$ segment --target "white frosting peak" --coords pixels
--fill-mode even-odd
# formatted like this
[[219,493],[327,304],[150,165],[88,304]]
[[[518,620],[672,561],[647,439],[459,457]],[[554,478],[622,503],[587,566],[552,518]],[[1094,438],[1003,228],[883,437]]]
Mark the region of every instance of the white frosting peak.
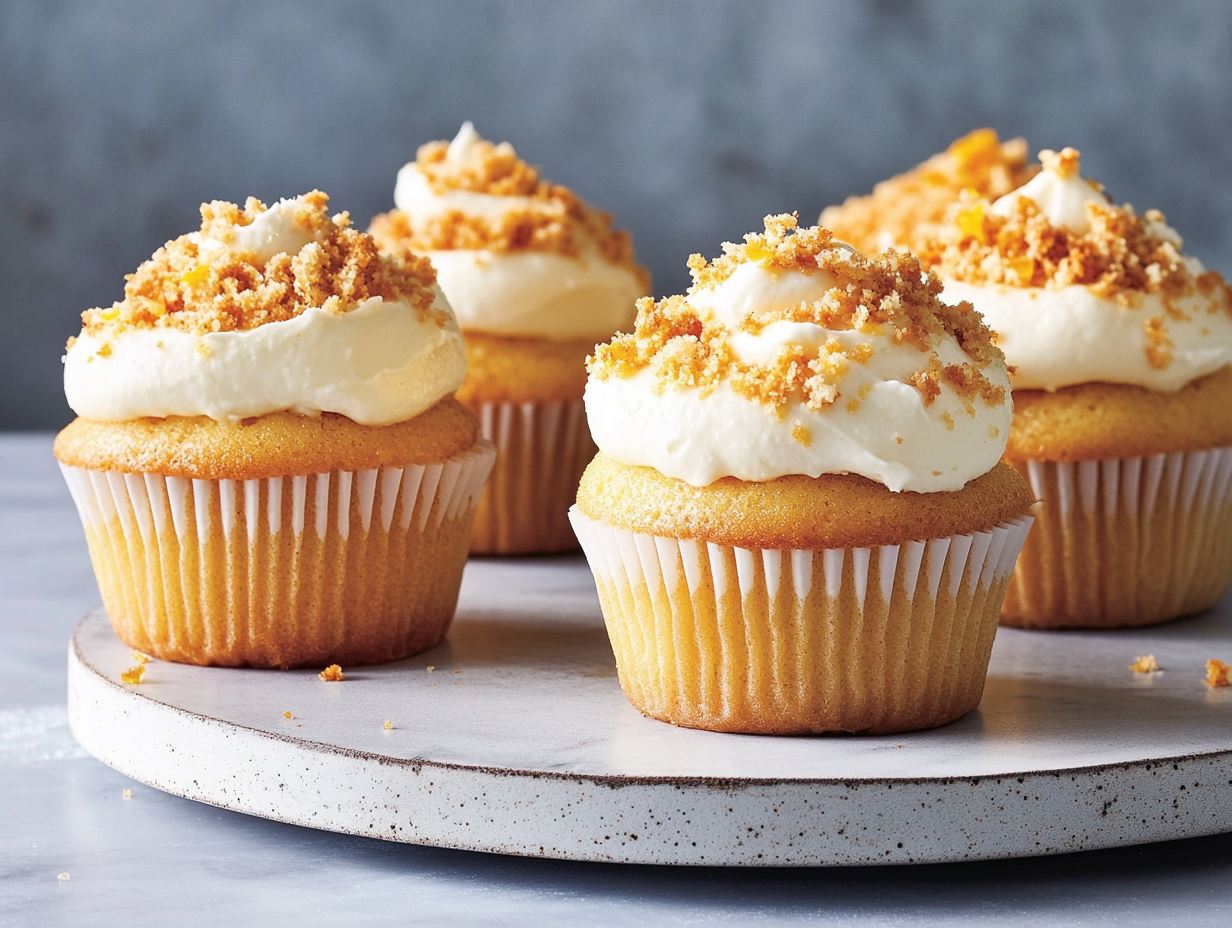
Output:
[[756,262],[742,263],[725,279],[713,286],[696,287],[689,295],[689,303],[704,318],[734,328],[748,315],[759,318],[767,314],[822,299],[829,290],[843,284],[832,272],[821,269],[807,272],[768,267]]
[[461,164],[466,162],[476,147],[482,140],[481,136],[477,133],[470,121],[466,121],[462,125],[455,137],[450,143],[447,150],[446,159],[449,163]]
[[296,255],[306,245],[315,239],[313,231],[305,225],[297,222],[295,217],[299,207],[295,200],[283,199],[264,212],[260,213],[249,225],[234,225],[224,241],[208,238],[199,240],[199,248],[203,256],[225,250],[253,253],[262,265],[275,255],[281,253]]
[[1025,185],[998,199],[989,207],[989,211],[997,215],[1008,217],[1013,214],[1019,198],[1025,198],[1034,202],[1054,227],[1062,228],[1081,236],[1090,230],[1090,224],[1085,204],[1092,202],[1102,206],[1111,205],[1109,200],[1095,184],[1081,177],[1076,163],[1071,174],[1059,168],[1057,157],[1047,158],[1052,152],[1041,152],[1045,168]]

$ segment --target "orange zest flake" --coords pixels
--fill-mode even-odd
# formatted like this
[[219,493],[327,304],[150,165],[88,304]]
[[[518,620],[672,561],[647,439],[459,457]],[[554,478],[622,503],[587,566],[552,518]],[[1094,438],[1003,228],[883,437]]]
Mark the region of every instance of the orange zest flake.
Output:
[[1229,673],[1232,672],[1232,667],[1222,661],[1215,659],[1209,659],[1206,664],[1206,681],[1207,685],[1213,687],[1225,687],[1229,686]]
[[984,207],[983,203],[978,202],[973,205],[958,212],[956,219],[956,224],[963,236],[975,239],[981,243],[986,243],[988,239],[984,224]]
[[330,682],[339,682],[345,680],[345,676],[341,667],[337,664],[331,664],[318,674],[319,678],[323,681]]
[[591,207],[567,187],[542,180],[537,169],[520,159],[508,142],[496,144],[482,139],[471,145],[466,160],[448,161],[449,142],[431,142],[419,148],[415,165],[437,195],[456,190],[502,197],[520,197],[525,203],[490,216],[474,215],[455,209],[422,220],[396,209],[373,218],[369,231],[384,252],[391,253],[438,250],[543,251],[576,258],[590,241],[607,262],[626,268],[637,276],[644,291],[649,289],[649,273],[635,261],[632,239],[628,232],[614,227],[611,214]]
[[198,242],[201,238],[224,242],[233,237],[234,227],[250,225],[267,207],[251,197],[243,208],[219,200],[201,206],[202,224],[198,235],[186,235],[167,243],[127,278],[124,299],[110,307],[90,309],[82,314],[83,327],[92,334],[121,332],[126,329],[164,327],[201,335],[211,332],[250,330],[266,323],[289,320],[314,307],[341,315],[373,297],[408,301],[424,319],[445,316],[433,307],[435,272],[428,259],[404,252],[395,257],[383,257],[372,237],[352,229],[346,213],[331,217],[327,212],[328,197],[316,190],[297,199],[295,220],[315,237],[295,255],[279,254],[262,263],[251,253],[222,248],[201,255]]
[[[744,263],[805,272],[825,270],[842,282],[817,301],[743,319],[737,328],[754,334],[777,320],[816,324],[835,332],[854,331],[891,337],[897,342],[912,345],[930,357],[927,367],[909,380],[924,394],[926,406],[940,394],[942,382],[950,384],[963,398],[981,397],[990,407],[1005,403],[1006,390],[990,382],[982,371],[991,363],[1005,360],[970,303],[949,306],[938,299],[942,287],[935,276],[923,273],[916,258],[898,251],[870,259],[838,244],[827,230],[816,227],[798,230],[795,214],[765,217],[765,232],[746,235],[743,244],[724,243],[724,255],[712,263],[695,254],[688,260],[694,283],[688,295],[720,285]],[[852,363],[867,364],[875,351],[867,341],[846,349],[836,336],[815,350],[787,345],[767,364],[741,362],[730,346],[731,331],[724,325],[701,317],[685,296],[671,296],[659,301],[640,299],[634,333],[618,335],[609,344],[599,345],[587,363],[590,374],[600,381],[652,369],[658,391],[672,386],[695,388],[705,397],[724,380],[737,395],[759,401],[777,416],[789,401],[797,401],[817,412],[839,400],[841,383]],[[953,336],[973,362],[943,367],[935,353],[935,344],[944,336]]]

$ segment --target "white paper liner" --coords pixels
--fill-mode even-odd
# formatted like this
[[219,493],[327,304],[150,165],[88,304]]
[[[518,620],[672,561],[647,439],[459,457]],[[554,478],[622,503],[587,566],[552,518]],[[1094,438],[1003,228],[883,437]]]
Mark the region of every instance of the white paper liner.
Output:
[[[368,652],[354,641],[357,634],[379,652],[382,621],[396,640],[414,619],[416,597],[439,600],[442,583],[413,581],[418,559],[452,535],[468,536],[470,518],[496,455],[482,438],[474,446],[442,463],[242,480],[208,480],[60,466],[83,523],[106,608],[121,637],[133,646],[187,661],[193,653],[208,654],[200,662],[286,666],[306,662],[327,651],[336,658]],[[455,600],[465,548],[456,556],[458,575],[451,595]]]
[[481,435],[495,446],[499,457],[479,503],[472,531],[471,552],[478,554],[542,553],[577,549],[577,541],[569,525],[567,511],[575,500],[582,473],[597,452],[589,432],[582,401],[522,403],[483,403],[470,406],[480,419]]
[[881,547],[815,550],[750,549],[635,533],[584,517],[575,506],[569,516],[594,574],[625,694],[645,714],[692,727],[776,733],[907,730],[946,723],[978,705],[1004,590],[1033,520],[1029,515],[980,532]]
[[1215,603],[1232,578],[1232,447],[1205,451],[1082,462],[1052,462],[1032,460],[1014,465],[1027,479],[1040,502],[1036,527],[1025,547],[1007,596],[1004,619],[1007,624],[1035,627],[1108,627],[1149,624],[1204,610]]

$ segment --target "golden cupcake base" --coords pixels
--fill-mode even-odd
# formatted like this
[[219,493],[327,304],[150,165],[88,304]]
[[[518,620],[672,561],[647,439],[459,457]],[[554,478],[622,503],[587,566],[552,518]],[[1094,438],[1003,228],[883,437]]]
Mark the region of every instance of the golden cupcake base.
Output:
[[1001,606],[1012,567],[1033,520],[1027,516],[978,532],[897,545],[812,551],[746,548],[636,533],[587,518],[575,507],[569,515],[592,569],[625,696],[644,714],[673,724],[716,731],[773,734],[840,732],[887,733],[946,725],[979,704]]
[[207,480],[61,466],[83,522],[104,605],[117,635],[129,646],[162,659],[197,664],[268,667],[375,663],[401,658],[438,643],[446,633],[455,608],[475,504],[495,455],[483,440],[442,463],[245,480]]
[[579,545],[568,520],[568,510],[576,497],[581,476],[597,451],[587,427],[583,402],[579,401],[476,403],[471,407],[480,420],[482,436],[497,448],[497,459],[489,481],[479,501],[470,538],[470,551],[474,554],[512,554],[545,553],[576,550]]
[[1207,609],[1218,600],[1232,579],[1232,447],[1206,451],[1082,462],[1011,461],[1030,484],[1040,502],[1035,527],[1025,545],[1006,596],[1001,623],[1025,628],[1109,628],[1155,624]]

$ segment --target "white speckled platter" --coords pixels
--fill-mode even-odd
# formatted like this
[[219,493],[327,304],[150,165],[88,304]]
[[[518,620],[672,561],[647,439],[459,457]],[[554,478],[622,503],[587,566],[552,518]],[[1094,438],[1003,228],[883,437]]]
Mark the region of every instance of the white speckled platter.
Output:
[[[446,644],[404,662],[348,671],[345,683],[323,683],[310,671],[228,670],[153,662],[138,687],[118,682],[131,659],[99,610],[84,619],[69,650],[69,713],[74,734],[92,754],[131,777],[169,792],[237,811],[317,828],[407,842],[505,853],[598,861],[749,866],[881,864],[1026,856],[1149,842],[1232,830],[1232,688],[1212,689],[1203,683],[1206,659],[1232,660],[1232,610],[1227,600],[1211,613],[1150,630],[1094,634],[999,631],[982,707],[949,727],[905,736],[781,738],[729,735],[674,728],[642,717],[622,697],[588,569],[579,558],[470,562],[457,618]],[[1126,669],[1135,656],[1153,652],[1165,672],[1144,677]]]

